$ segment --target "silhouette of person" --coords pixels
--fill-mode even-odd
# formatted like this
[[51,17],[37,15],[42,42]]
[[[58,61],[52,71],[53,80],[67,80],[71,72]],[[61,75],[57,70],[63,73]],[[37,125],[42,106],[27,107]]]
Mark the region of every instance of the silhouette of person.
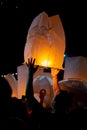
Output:
[[23,120],[27,123],[28,123],[29,118],[27,109],[26,104],[22,102],[22,100],[15,97],[12,97],[12,90],[10,85],[7,80],[3,77],[0,77],[0,121],[2,120],[6,120],[6,122],[8,118],[13,117],[15,118],[16,117]]

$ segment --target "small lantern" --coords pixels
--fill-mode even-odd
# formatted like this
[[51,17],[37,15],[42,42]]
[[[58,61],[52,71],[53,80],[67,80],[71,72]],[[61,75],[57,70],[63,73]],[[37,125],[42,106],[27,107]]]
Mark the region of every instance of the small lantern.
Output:
[[37,17],[36,16],[32,23],[28,31],[28,33],[24,50],[24,62],[27,62],[27,59],[32,57],[36,59],[35,63],[40,66],[54,68],[63,69],[62,64],[63,64],[65,48],[65,36],[63,28],[59,15],[57,15],[49,17],[48,16],[45,12],[41,12]]
[[10,74],[5,75],[5,79],[7,80],[11,87],[12,91],[12,97],[18,97],[17,86],[17,81],[13,75],[9,73]]

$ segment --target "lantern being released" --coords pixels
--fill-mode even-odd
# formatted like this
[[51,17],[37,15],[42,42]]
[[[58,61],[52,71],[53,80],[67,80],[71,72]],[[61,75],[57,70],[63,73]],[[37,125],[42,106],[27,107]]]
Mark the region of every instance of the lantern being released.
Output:
[[26,42],[24,50],[24,62],[27,62],[27,59],[32,57],[36,59],[36,65],[47,67],[62,69],[63,69],[62,64],[63,64],[65,48],[65,36],[64,31],[59,15],[57,15],[49,17],[48,16],[45,12],[41,12],[37,17],[36,16],[32,23],[28,31]]

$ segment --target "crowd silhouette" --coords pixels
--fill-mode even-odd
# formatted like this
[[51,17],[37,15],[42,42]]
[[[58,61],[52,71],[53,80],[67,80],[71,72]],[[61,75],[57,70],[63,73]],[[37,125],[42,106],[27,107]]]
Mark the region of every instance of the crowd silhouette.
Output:
[[[25,95],[23,95],[21,99],[15,98],[17,97],[12,97],[12,91],[11,87],[8,82],[4,77],[0,77],[0,129],[8,128],[9,129],[14,129],[18,128],[26,130],[30,130],[37,129],[37,130],[44,129],[59,129],[68,128],[66,129],[76,128],[76,125],[79,129],[81,127],[86,128],[86,119],[84,118],[87,118],[87,109],[85,108],[76,108],[72,109],[73,95],[66,91],[61,89],[58,83],[58,73],[61,71],[57,69],[51,69],[51,73],[53,82],[53,87],[54,97],[52,101],[52,107],[50,111],[47,109],[43,107],[43,103],[46,92],[45,88],[41,90],[39,94],[40,100],[40,102],[37,101],[34,96],[33,83],[33,77],[39,66],[35,66],[35,59],[31,59],[33,58],[29,59],[28,58],[28,63],[27,61],[26,65],[28,68],[28,77],[26,86],[26,90]],[[70,126],[71,124],[71,128]]]

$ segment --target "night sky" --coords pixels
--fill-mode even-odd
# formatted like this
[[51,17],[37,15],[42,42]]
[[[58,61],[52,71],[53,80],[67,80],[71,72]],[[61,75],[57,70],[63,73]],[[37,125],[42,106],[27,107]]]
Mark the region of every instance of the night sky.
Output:
[[87,8],[85,7],[86,3],[79,1],[70,0],[70,2],[69,2],[66,0],[41,0],[0,0],[0,74],[4,74],[16,72],[17,66],[21,65],[22,64],[24,60],[24,55],[23,57],[24,52],[24,48],[26,40],[27,32],[31,23],[36,16],[43,11],[44,11],[50,16],[54,15],[59,14],[60,17],[64,28],[66,39],[66,49],[65,54],[66,52],[67,56],[83,56],[87,57],[87,19]]

